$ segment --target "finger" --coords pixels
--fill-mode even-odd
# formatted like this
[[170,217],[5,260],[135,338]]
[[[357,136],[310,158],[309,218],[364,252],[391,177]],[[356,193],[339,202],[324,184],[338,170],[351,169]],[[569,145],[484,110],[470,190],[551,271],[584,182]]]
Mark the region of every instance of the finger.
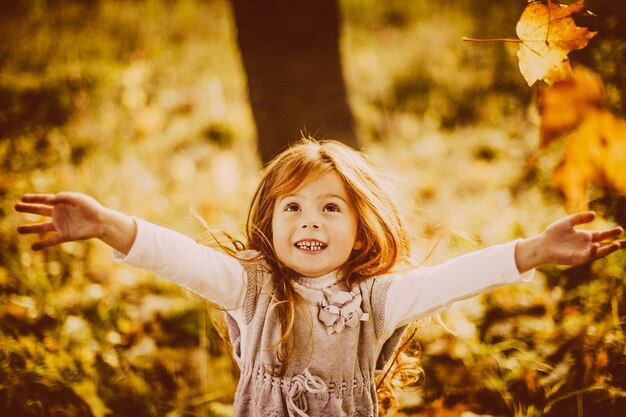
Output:
[[571,227],[591,222],[595,219],[595,212],[590,211],[588,212],[582,212],[571,215],[567,217],[567,221],[568,221]]
[[606,256],[616,251],[621,248],[621,244],[618,242],[613,242],[609,243],[606,243],[600,246],[595,253],[593,257],[596,258],[601,258]]
[[26,194],[22,196],[21,201],[25,203],[48,204],[53,204],[52,201],[56,198],[56,194]]
[[79,198],[79,194],[78,193],[70,192],[60,192],[62,193],[55,194],[53,198],[51,200],[51,204],[70,204],[75,203],[77,198]]
[[51,222],[46,223],[41,223],[37,224],[27,225],[18,226],[17,231],[21,234],[44,233],[50,232],[56,230]]
[[65,242],[57,235],[54,236],[44,241],[37,242],[32,245],[31,246],[32,250],[38,251],[53,246],[60,244]]
[[592,241],[595,242],[599,242],[603,240],[610,239],[612,239],[622,234],[624,230],[620,227],[615,227],[615,228],[608,230],[604,231],[594,232],[592,235]]
[[18,202],[15,206],[15,211],[21,212],[41,215],[51,217],[53,212],[53,207],[40,204],[36,204],[20,203]]

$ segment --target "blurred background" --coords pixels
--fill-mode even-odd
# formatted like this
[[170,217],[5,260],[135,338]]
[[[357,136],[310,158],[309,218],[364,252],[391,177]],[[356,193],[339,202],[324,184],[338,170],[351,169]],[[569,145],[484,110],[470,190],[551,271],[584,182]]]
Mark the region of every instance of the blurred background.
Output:
[[[461,37],[490,38],[515,37],[515,26],[526,4],[523,0],[392,1],[352,0],[310,2],[218,0],[0,0],[0,348],[0,409],[2,416],[230,416],[238,372],[220,335],[220,312],[163,279],[112,261],[110,250],[99,242],[70,243],[40,253],[29,250],[33,238],[16,236],[15,226],[38,218],[14,213],[13,206],[23,193],[71,190],[88,193],[106,205],[204,240],[206,229],[190,212],[197,211],[208,224],[241,239],[250,199],[265,160],[303,132],[319,138],[336,138],[361,149],[397,177],[400,200],[413,238],[413,257],[419,262],[435,247],[429,265],[465,252],[538,232],[570,210],[592,208],[601,215],[591,227],[626,226],[626,70],[626,7],[620,2],[586,1],[596,16],[582,15],[577,22],[599,32],[586,48],[569,55],[576,66],[573,79],[556,85],[529,87],[518,70],[516,43],[468,43]],[[456,304],[442,316],[443,324],[427,319],[417,325],[425,377],[419,390],[399,391],[387,414],[402,416],[626,416],[625,253],[576,268],[543,267],[531,283],[508,287]]]

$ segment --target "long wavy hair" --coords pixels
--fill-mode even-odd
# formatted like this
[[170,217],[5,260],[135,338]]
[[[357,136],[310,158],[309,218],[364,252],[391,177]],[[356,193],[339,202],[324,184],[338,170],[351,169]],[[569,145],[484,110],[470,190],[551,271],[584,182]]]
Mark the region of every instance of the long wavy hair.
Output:
[[294,288],[295,272],[286,267],[277,257],[273,245],[272,217],[275,204],[278,199],[295,191],[308,181],[334,171],[339,176],[356,209],[358,222],[356,240],[361,246],[352,251],[347,261],[340,267],[339,275],[347,287],[351,287],[369,278],[390,272],[397,264],[409,258],[409,241],[397,206],[381,174],[361,153],[338,142],[329,140],[319,141],[309,137],[301,140],[280,154],[270,162],[254,194],[249,210],[246,226],[248,248],[260,251],[273,272],[275,299],[274,309],[281,328],[281,337],[277,345],[277,357],[280,363],[286,364],[294,348],[292,333],[297,303],[300,299]]

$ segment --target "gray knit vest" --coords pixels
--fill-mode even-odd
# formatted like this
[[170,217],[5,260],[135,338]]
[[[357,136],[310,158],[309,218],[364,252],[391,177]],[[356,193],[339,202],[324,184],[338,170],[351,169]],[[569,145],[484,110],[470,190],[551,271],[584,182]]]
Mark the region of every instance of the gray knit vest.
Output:
[[[386,276],[369,279],[348,289],[335,282],[326,289],[295,283],[296,290],[306,303],[298,310],[294,327],[296,347],[287,364],[283,376],[273,376],[280,367],[276,357],[276,345],[281,335],[280,326],[272,310],[274,302],[271,271],[257,251],[244,251],[237,256],[247,274],[247,286],[243,307],[244,320],[248,327],[245,344],[245,352],[241,351],[241,333],[235,319],[226,312],[226,318],[234,355],[241,372],[235,399],[235,416],[274,417],[339,417],[373,417],[379,415],[374,377],[391,357],[406,327],[398,328],[383,344],[381,340],[383,330],[385,301],[392,277]],[[382,346],[382,350],[378,353],[376,346]]]

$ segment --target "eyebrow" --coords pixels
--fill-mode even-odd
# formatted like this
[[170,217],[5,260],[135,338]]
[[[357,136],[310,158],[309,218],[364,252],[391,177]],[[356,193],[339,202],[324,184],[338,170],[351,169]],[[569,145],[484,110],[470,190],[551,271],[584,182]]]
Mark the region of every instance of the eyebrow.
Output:
[[[318,197],[323,198],[335,198],[339,199],[345,203],[345,204],[349,205],[348,201],[346,199],[339,195],[335,194],[325,194]],[[302,198],[302,195],[297,193],[293,193],[295,194],[290,194],[283,197],[279,200],[281,201],[288,198],[297,197]]]

